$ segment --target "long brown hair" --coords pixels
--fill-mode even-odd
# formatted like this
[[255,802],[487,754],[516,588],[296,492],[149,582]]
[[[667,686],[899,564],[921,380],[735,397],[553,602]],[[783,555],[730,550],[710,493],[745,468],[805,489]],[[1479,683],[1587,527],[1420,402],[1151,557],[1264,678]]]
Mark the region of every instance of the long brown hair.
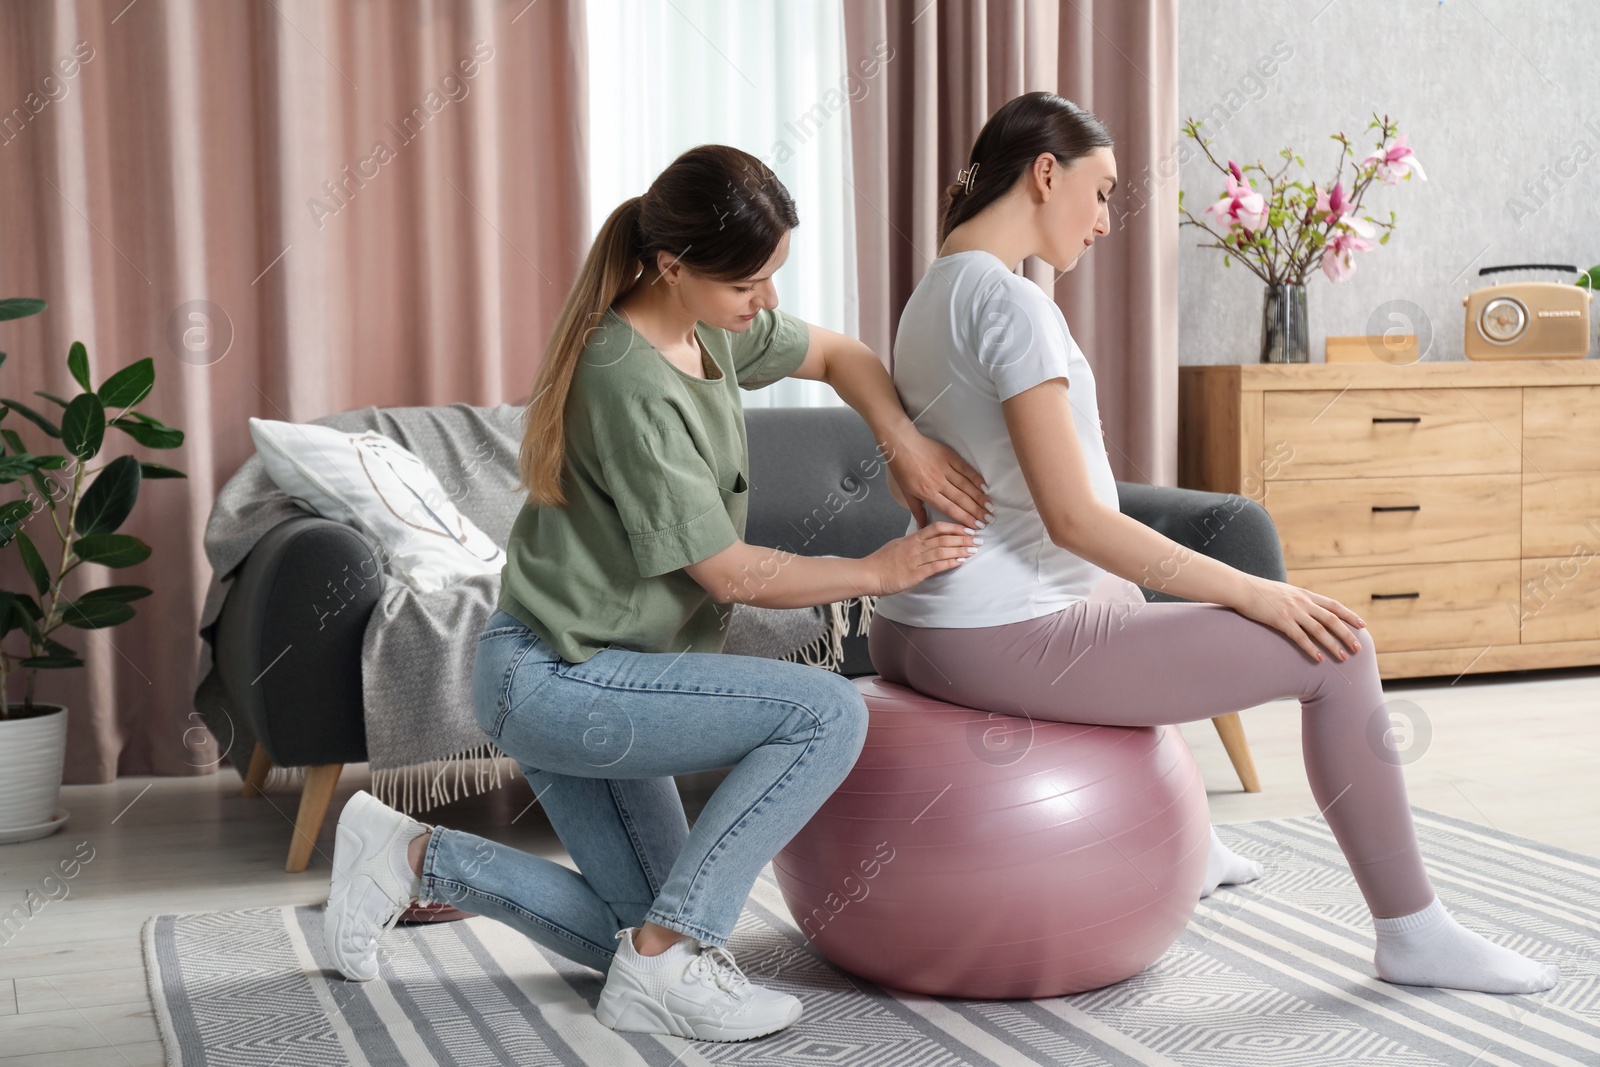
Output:
[[525,427],[519,455],[521,482],[537,505],[561,507],[567,503],[563,482],[566,463],[565,410],[576,368],[589,334],[612,304],[637,284],[655,278],[658,252],[665,251],[696,273],[721,281],[738,281],[755,275],[772,256],[785,233],[799,224],[791,196],[773,172],[755,156],[725,145],[701,145],[684,152],[655,179],[646,192],[619,205],[604,222],[568,295],[546,347],[525,416]]
[[939,239],[942,245],[951,231],[1006,194],[1040,154],[1050,152],[1065,167],[1099,147],[1114,147],[1113,139],[1099,118],[1059,95],[1038,90],[1019,96],[1002,105],[983,126],[971,149],[966,166],[977,166],[970,192],[958,181],[947,187],[943,201]]

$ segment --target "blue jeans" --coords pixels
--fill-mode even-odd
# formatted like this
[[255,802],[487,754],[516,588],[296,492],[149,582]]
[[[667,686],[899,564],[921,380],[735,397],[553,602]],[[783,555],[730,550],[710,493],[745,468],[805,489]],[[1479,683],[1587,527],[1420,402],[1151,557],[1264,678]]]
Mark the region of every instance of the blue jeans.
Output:
[[[546,859],[460,831],[435,827],[423,861],[421,899],[496,918],[566,957],[605,971],[611,965],[617,931],[648,921],[724,948],[758,874],[842,782],[861,750],[867,722],[865,701],[852,682],[828,670],[777,660],[710,653],[656,654],[606,648],[580,664],[564,660],[513,615],[497,610],[478,639],[472,693],[479,724],[506,754],[518,761],[579,873]],[[690,830],[672,775],[732,767]]]

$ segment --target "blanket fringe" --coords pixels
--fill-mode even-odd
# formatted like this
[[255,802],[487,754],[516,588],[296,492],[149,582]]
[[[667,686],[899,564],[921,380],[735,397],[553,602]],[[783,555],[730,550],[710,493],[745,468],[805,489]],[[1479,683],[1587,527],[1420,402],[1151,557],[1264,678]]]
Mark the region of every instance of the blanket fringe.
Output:
[[427,810],[455,800],[502,787],[517,773],[518,764],[490,742],[485,743],[445,758],[396,768],[372,770],[372,794],[385,804],[409,814]]
[[857,599],[861,605],[861,610],[856,632],[856,636],[868,636],[871,622],[874,616],[877,597],[870,595],[864,595]]
[[869,595],[859,597],[833,602],[827,605],[828,619],[824,633],[812,642],[783,657],[784,660],[834,670],[842,669],[844,656],[843,641],[849,634],[849,613],[852,604],[860,604],[860,615],[856,629],[856,636],[867,636],[877,597]]
[[[409,814],[427,810],[463,797],[480,794],[507,784],[520,770],[519,765],[490,742],[448,757],[392,769],[372,769],[371,793],[385,804]],[[306,768],[275,766],[270,770],[264,784],[266,792],[281,789],[300,790],[304,786]]]

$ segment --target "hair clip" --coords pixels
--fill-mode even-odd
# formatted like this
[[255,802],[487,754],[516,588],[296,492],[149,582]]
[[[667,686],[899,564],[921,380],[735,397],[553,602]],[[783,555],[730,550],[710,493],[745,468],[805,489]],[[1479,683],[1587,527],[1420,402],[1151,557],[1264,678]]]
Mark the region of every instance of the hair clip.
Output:
[[978,168],[981,164],[973,163],[968,168],[964,168],[958,175],[958,183],[962,185],[965,193],[970,194],[973,182]]

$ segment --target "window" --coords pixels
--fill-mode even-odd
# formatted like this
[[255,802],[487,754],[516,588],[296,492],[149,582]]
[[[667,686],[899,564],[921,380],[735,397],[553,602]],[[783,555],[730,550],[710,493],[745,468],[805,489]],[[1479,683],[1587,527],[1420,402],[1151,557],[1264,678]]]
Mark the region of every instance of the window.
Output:
[[[853,336],[857,334],[856,273],[848,98],[844,92],[846,63],[842,3],[810,0],[673,0],[668,4],[643,0],[588,0],[591,236],[620,201],[639,194],[680,152],[701,143],[727,143],[767,162],[790,192],[800,218],[785,265],[775,277],[781,307],[809,322]],[[747,406],[816,406],[842,403],[826,384],[789,379],[762,390],[741,393]]]

